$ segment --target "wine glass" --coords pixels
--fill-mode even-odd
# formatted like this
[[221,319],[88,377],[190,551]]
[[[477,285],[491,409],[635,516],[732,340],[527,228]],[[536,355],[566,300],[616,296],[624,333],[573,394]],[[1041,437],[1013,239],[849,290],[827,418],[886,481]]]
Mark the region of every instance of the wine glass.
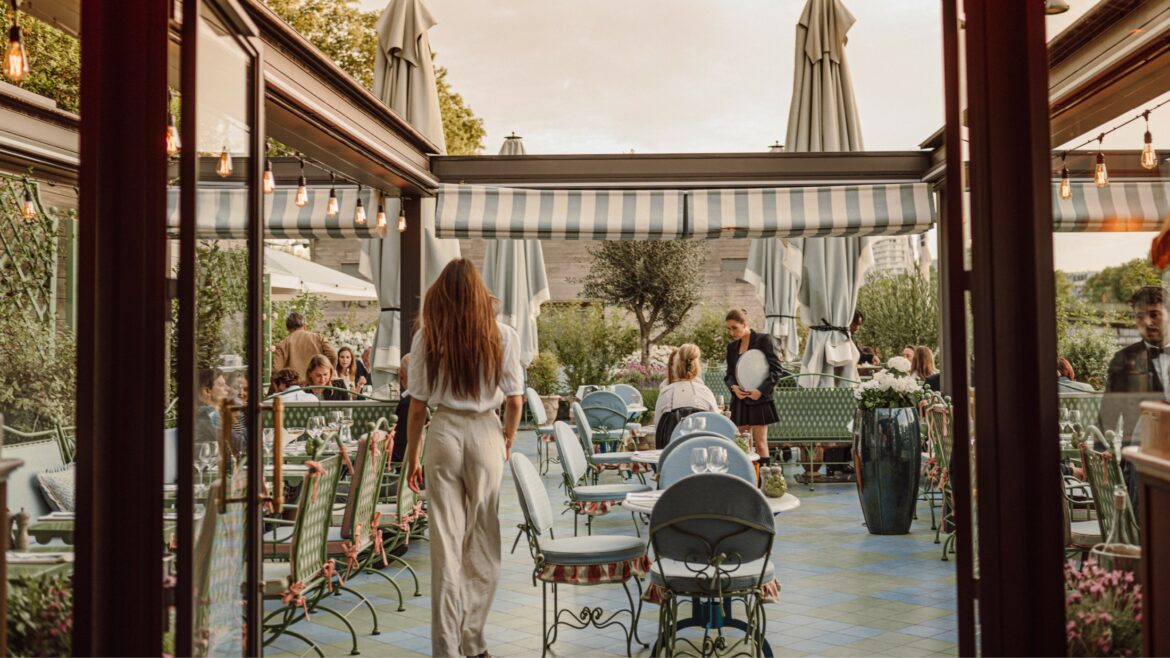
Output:
[[275,429],[271,428],[266,428],[263,432],[263,440],[262,444],[265,461],[271,458],[274,448]]
[[306,428],[306,433],[312,438],[316,439],[322,434],[325,428],[325,418],[322,416],[313,416],[308,419],[308,424]]
[[697,474],[705,472],[708,467],[708,450],[705,448],[695,448],[691,450],[691,463],[690,467],[693,473]]
[[728,456],[726,448],[720,447],[712,447],[707,449],[707,468],[708,472],[717,473],[725,473],[728,469]]
[[204,479],[204,473],[206,466],[205,450],[208,450],[208,443],[198,443],[196,446],[196,452],[194,462],[194,467],[199,475],[199,483],[203,485]]
[[341,415],[341,425],[344,427],[352,427],[353,423],[353,408],[348,407],[338,411]]
[[361,394],[366,397],[372,397],[373,393],[373,389],[372,385],[366,384],[368,385],[363,386],[361,390]]
[[305,428],[301,427],[286,427],[285,432],[289,437],[289,442],[296,442],[305,432]]

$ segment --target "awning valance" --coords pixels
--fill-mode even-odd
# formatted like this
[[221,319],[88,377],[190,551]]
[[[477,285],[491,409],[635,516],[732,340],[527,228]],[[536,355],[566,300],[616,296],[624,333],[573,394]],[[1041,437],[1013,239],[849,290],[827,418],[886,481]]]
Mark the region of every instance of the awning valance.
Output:
[[689,192],[688,213],[692,236],[696,239],[794,237],[861,236],[919,233],[929,230],[934,222],[934,201],[928,183],[844,186],[697,190]]
[[1072,194],[1070,199],[1061,199],[1059,193],[1059,182],[1054,183],[1052,204],[1053,212],[1053,230],[1059,232],[1120,232],[1159,231],[1170,210],[1170,181],[1147,182],[1131,181],[1115,181],[1104,187],[1098,187],[1092,182],[1072,182]]
[[[358,194],[357,188],[336,188],[340,211],[330,218],[326,212],[329,195],[329,188],[309,188],[309,202],[302,208],[295,204],[295,188],[282,187],[263,195],[266,214],[265,239],[365,238],[384,237],[387,228],[376,228],[377,196],[371,190],[363,190],[361,195],[367,218],[365,226],[354,223],[354,211]],[[247,239],[247,191],[240,188],[204,188],[199,190],[196,206],[197,237],[201,239]],[[168,192],[168,234],[173,238],[178,236],[179,220],[179,189],[171,188]],[[385,198],[385,209],[389,217],[388,224],[396,221],[399,204],[397,199]]]
[[675,190],[546,190],[449,184],[440,186],[436,215],[436,235],[442,238],[609,240],[631,240],[635,239],[666,240],[684,237],[684,201],[682,192]]

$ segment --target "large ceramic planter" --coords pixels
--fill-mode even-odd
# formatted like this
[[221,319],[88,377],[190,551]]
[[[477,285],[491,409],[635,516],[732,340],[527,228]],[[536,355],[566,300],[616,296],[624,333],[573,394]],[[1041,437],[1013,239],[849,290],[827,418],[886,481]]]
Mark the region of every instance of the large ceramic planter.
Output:
[[913,407],[858,410],[854,423],[854,441],[853,450],[858,492],[865,521],[870,534],[882,535],[907,534],[914,515],[918,494],[921,463],[921,450],[919,416]]
[[558,419],[559,407],[561,399],[560,395],[550,395],[548,396],[540,396],[545,412],[546,417],[550,424]]

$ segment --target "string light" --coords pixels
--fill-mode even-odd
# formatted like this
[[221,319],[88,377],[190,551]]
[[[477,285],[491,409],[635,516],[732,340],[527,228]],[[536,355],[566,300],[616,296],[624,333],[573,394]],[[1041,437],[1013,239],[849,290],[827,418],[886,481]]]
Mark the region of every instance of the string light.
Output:
[[168,123],[166,131],[166,151],[169,156],[175,156],[181,150],[181,141],[174,114],[171,108],[173,100],[173,95],[168,89],[168,108],[167,115]]
[[298,185],[295,198],[295,205],[299,207],[304,207],[308,202],[308,194],[305,175],[304,174],[304,159],[300,158],[300,174],[298,180]]
[[407,229],[407,222],[404,208],[404,204],[400,204],[401,206],[400,213],[398,219],[397,226],[399,233],[404,233]]
[[384,209],[384,200],[385,196],[384,194],[380,194],[377,208],[376,221],[377,228],[381,229],[386,227],[387,223],[387,216]]
[[23,200],[21,204],[21,216],[23,220],[30,221],[35,219],[37,215],[36,207],[30,190],[28,189],[26,184],[26,187]]
[[27,76],[30,71],[30,65],[23,41],[22,30],[17,21],[18,17],[17,0],[12,0],[12,24],[9,31],[9,44],[6,52],[5,67],[6,76],[13,82],[18,82]]
[[1102,188],[1108,186],[1109,182],[1108,172],[1103,151],[1103,140],[1106,134],[1102,133],[1098,138],[1098,151],[1096,157],[1096,163],[1093,177],[1097,187]]
[[1143,111],[1146,129],[1144,135],[1144,141],[1141,158],[1141,166],[1147,169],[1154,169],[1158,167],[1158,157],[1152,143],[1152,135],[1149,128],[1149,120],[1150,110]]
[[362,187],[359,182],[357,200],[354,213],[354,221],[356,225],[366,225],[366,214],[363,205],[362,196]]
[[231,175],[233,168],[231,155],[229,153],[225,144],[219,156],[216,168],[216,172],[221,178],[225,178]]
[[1061,181],[1059,190],[1060,198],[1066,200],[1071,198],[1072,194],[1072,190],[1070,178],[1070,173],[1066,163],[1066,155],[1062,155]]
[[271,161],[266,159],[265,168],[262,184],[264,193],[269,194],[273,193],[275,188],[275,181]]
[[327,216],[332,217],[336,216],[339,212],[339,205],[335,187],[336,175],[331,173],[331,186],[326,211]]

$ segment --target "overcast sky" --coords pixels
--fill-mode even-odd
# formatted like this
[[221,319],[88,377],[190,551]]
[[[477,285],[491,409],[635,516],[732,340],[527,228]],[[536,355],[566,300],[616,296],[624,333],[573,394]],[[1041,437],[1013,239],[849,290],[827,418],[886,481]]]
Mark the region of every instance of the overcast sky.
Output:
[[[486,152],[494,153],[510,131],[521,135],[529,153],[699,152],[763,151],[775,140],[784,140],[792,81],[794,28],[805,0],[426,0],[438,23],[429,35],[439,63],[447,67],[452,85],[486,123]],[[858,20],[849,35],[848,54],[867,150],[914,150],[943,123],[941,31],[937,0],[851,0],[846,3]],[[1074,235],[1055,235],[1057,267],[1071,271],[1098,268],[1146,254],[1152,234]],[[1050,33],[1056,34],[1092,4],[1092,0],[1071,0],[1073,12],[1049,19]],[[1117,134],[1113,148],[1139,148],[1142,127]],[[1154,116],[1154,130],[1170,143],[1170,107]],[[366,9],[381,9],[386,0],[360,0]]]

